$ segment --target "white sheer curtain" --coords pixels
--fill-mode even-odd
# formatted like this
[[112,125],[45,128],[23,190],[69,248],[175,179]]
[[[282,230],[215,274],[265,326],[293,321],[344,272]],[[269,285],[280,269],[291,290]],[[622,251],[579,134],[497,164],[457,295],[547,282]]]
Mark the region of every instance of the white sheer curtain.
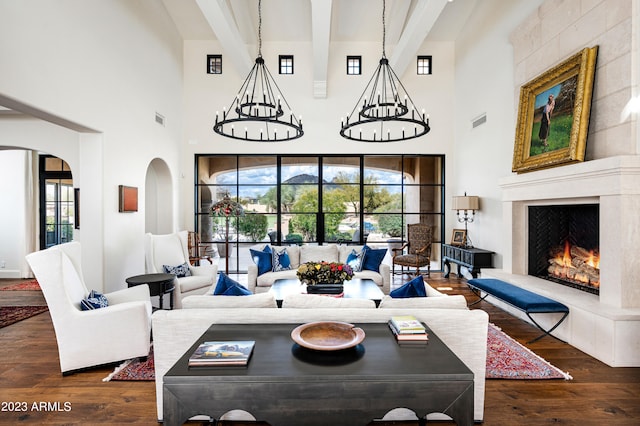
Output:
[[24,237],[24,242],[21,265],[21,278],[33,278],[33,275],[25,259],[26,255],[36,250],[38,233],[38,157],[37,152],[31,151],[25,151],[24,162]]

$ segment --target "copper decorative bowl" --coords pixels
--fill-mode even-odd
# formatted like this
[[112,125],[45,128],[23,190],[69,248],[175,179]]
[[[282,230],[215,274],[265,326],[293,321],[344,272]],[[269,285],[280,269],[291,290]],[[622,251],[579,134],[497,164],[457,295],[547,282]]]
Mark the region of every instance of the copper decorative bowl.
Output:
[[349,323],[329,321],[321,321],[301,325],[292,330],[291,335],[292,339],[299,345],[305,348],[322,351],[336,351],[351,348],[356,346],[364,340],[365,334],[363,330]]

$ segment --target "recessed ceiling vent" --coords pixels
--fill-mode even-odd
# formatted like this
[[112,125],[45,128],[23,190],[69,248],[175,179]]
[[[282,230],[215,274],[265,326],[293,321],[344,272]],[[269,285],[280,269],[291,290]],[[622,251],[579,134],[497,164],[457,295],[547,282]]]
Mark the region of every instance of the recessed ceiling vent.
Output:
[[162,115],[156,112],[155,117],[155,122],[163,126],[165,125],[165,117]]
[[472,120],[472,128],[476,128],[481,125],[485,123],[486,123],[487,120],[486,113],[483,113],[483,114],[477,117]]

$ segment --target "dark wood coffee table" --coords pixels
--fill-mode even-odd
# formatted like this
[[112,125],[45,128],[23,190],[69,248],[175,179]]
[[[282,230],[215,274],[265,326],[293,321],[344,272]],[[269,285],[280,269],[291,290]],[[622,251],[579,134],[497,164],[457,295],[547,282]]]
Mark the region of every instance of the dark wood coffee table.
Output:
[[[212,325],[163,377],[163,424],[170,426],[181,425],[194,415],[207,415],[216,420],[231,409],[244,409],[260,420],[275,426],[349,426],[366,425],[375,418],[381,418],[392,408],[405,407],[415,411],[420,418],[435,412],[447,414],[459,425],[473,425],[474,402],[473,373],[430,329],[428,345],[398,345],[386,323],[372,324],[356,324],[366,332],[365,340],[358,347],[338,353],[320,353],[302,349],[291,340],[290,333],[298,324],[256,324]],[[247,367],[188,367],[188,358],[202,341],[217,341],[221,340],[256,340],[255,349]]]
[[176,275],[165,273],[150,273],[148,274],[143,274],[130,277],[125,279],[129,287],[145,284],[149,285],[150,296],[159,296],[159,309],[163,309],[163,299],[165,294],[170,294],[170,309],[173,309],[173,292],[175,289],[174,280]]
[[[344,298],[368,299],[374,301],[377,307],[384,296],[384,294],[379,286],[373,280],[354,278],[344,282]],[[282,307],[282,302],[285,296],[289,294],[301,293],[304,287],[298,279],[279,279],[274,282],[269,291],[274,294],[278,307]]]

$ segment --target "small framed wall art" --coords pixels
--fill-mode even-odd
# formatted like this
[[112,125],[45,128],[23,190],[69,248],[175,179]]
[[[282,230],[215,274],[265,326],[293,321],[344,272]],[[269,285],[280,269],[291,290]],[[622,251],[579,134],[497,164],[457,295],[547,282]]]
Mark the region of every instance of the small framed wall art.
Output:
[[138,212],[138,188],[121,185],[118,186],[119,192],[119,212]]

